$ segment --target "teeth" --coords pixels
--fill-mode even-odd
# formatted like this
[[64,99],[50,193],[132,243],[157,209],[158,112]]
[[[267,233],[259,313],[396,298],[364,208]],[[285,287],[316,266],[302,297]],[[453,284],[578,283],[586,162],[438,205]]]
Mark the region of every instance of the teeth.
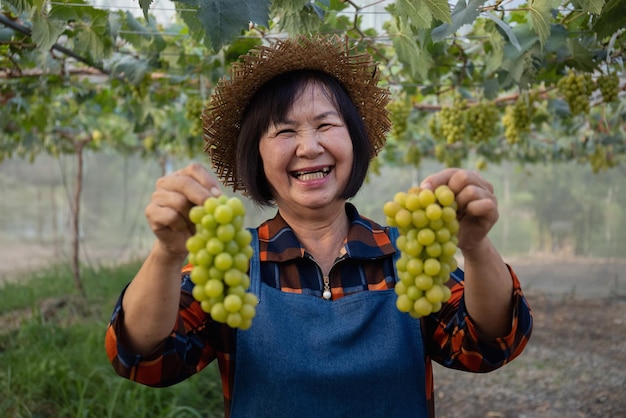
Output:
[[319,179],[323,178],[326,175],[330,172],[330,168],[325,168],[320,171],[310,172],[296,172],[295,175],[298,179],[305,181]]
[[320,179],[324,177],[326,175],[322,172],[316,172],[312,173],[308,173],[298,176],[299,179],[305,181],[309,180]]

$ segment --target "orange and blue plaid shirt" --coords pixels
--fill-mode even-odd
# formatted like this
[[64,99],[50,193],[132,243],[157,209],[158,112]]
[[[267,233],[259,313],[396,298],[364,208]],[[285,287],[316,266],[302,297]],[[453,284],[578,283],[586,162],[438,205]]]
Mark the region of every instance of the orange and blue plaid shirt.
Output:
[[[190,265],[183,268],[179,319],[171,335],[148,356],[136,356],[126,350],[119,331],[123,316],[121,307],[122,293],[114,310],[106,335],[106,351],[115,370],[120,376],[149,386],[162,387],[175,384],[203,369],[210,362],[217,360],[221,374],[226,418],[230,416],[230,404],[236,365],[233,354],[236,346],[236,331],[211,320],[191,294],[193,283],[189,280]],[[514,291],[514,310],[511,330],[507,336],[495,339],[483,338],[468,316],[463,299],[463,274],[455,275],[448,283],[453,295],[440,312],[421,319],[426,357],[425,378],[430,418],[434,417],[434,397],[432,360],[446,367],[473,372],[487,372],[498,368],[516,358],[526,346],[532,330],[532,314],[515,274],[511,269]],[[333,300],[356,292],[381,290],[393,288],[395,284],[393,260],[394,249],[385,228],[358,214],[353,205],[347,204],[346,209],[351,225],[341,253],[329,275]],[[278,215],[258,227],[262,281],[269,285],[287,292],[304,294],[308,297],[321,297],[323,289],[323,275],[310,255],[301,245],[287,223]]]

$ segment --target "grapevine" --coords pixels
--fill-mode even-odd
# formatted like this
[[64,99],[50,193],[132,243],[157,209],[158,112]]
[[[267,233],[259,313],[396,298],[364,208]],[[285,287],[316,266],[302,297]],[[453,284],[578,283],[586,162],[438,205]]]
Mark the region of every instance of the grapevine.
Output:
[[563,95],[565,100],[568,104],[572,115],[586,114],[590,111],[589,97],[594,90],[595,86],[590,74],[585,73],[581,74],[571,69],[569,73],[558,81],[557,86],[559,93]]
[[455,256],[457,249],[459,224],[457,219],[455,195],[447,185],[441,185],[433,191],[414,187],[405,192],[396,193],[392,201],[385,203],[383,209],[388,225],[398,227],[399,233],[396,244],[401,256],[395,261],[399,280],[395,287],[397,309],[414,317],[419,318],[440,311],[443,303],[449,300],[451,292],[446,283],[457,266]]
[[251,233],[243,227],[245,208],[239,198],[223,196],[208,198],[202,206],[193,206],[189,213],[189,217],[196,227],[196,233],[188,239],[186,245],[189,252],[189,261],[193,266],[190,276],[194,286],[192,292],[194,299],[198,300],[203,311],[210,314],[213,320],[226,324],[232,328],[249,329],[256,312],[257,297],[249,291],[250,279],[247,273],[253,250],[251,246]]

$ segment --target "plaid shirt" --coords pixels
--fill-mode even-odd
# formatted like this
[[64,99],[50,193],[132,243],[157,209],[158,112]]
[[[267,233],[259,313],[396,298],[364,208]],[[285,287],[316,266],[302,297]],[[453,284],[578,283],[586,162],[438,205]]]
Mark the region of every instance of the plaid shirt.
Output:
[[[204,368],[207,364],[217,359],[222,378],[226,418],[230,416],[230,403],[236,366],[233,355],[236,344],[236,332],[224,325],[211,320],[191,295],[193,284],[189,278],[190,265],[183,268],[179,319],[171,335],[149,355],[141,357],[129,353],[120,339],[119,329],[123,315],[121,307],[122,294],[115,308],[106,335],[106,349],[113,367],[119,375],[146,385],[158,387],[168,386],[181,381]],[[467,314],[463,299],[464,284],[461,278],[448,281],[452,296],[439,312],[421,319],[426,357],[425,378],[430,418],[434,417],[434,397],[432,360],[447,367],[474,372],[487,372],[500,367],[518,356],[526,345],[532,329],[532,315],[515,274],[512,270],[514,309],[511,332],[502,338],[490,339],[482,337]],[[358,214],[353,205],[347,203],[346,208],[351,224],[342,252],[331,270],[330,281],[333,300],[357,292],[389,289],[394,287],[393,248],[384,228]],[[258,227],[260,246],[261,276],[264,282],[285,292],[302,293],[309,296],[322,297],[323,276],[310,254],[301,246],[294,233],[281,216],[277,216]]]

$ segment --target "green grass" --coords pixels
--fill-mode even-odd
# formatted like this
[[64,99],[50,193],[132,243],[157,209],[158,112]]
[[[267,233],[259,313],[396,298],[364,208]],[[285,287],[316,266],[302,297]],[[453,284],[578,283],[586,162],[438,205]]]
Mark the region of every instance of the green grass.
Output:
[[[112,268],[84,271],[82,277],[88,297],[88,307],[76,299],[71,273],[64,267],[53,267],[0,288],[0,315],[18,311],[34,313],[16,329],[0,329],[0,414],[4,417],[72,417],[223,417],[223,405],[221,387],[216,365],[210,365],[201,373],[177,385],[167,388],[150,388],[124,379],[115,374],[106,356],[104,348],[104,335],[109,317],[120,292],[137,269],[139,264],[129,264]],[[68,297],[69,302],[56,310],[53,317],[40,315],[40,302],[46,299]]]

